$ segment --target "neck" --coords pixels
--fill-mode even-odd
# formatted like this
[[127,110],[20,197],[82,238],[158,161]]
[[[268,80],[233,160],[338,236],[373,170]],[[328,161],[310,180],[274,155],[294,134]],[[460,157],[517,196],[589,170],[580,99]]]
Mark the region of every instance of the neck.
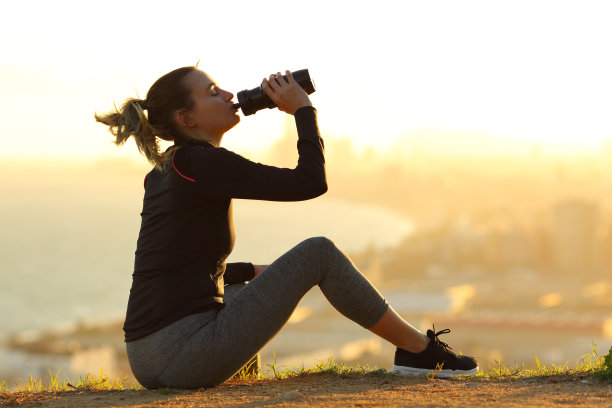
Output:
[[223,134],[216,136],[205,133],[200,131],[188,129],[183,129],[183,133],[187,138],[199,141],[203,141],[207,142],[216,147],[220,146]]

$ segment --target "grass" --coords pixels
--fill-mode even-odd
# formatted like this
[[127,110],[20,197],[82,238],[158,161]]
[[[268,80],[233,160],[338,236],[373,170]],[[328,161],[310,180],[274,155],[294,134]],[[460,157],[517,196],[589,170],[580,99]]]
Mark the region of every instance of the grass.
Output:
[[117,379],[113,382],[109,381],[109,376],[101,369],[98,376],[92,375],[88,373],[85,377],[81,377],[73,384],[67,380],[59,381],[59,369],[55,374],[49,370],[49,378],[46,382],[41,379],[34,379],[31,375],[28,379],[28,383],[14,391],[8,391],[5,381],[0,382],[0,405],[11,405],[41,401],[73,391],[84,392],[111,390],[123,390],[127,388],[136,389],[145,389],[139,385],[127,387],[127,377]]
[[593,375],[612,383],[612,346],[606,356],[599,356],[596,346],[587,346],[591,349],[590,353],[583,355],[575,368],[569,368],[566,363],[563,365],[558,365],[552,364],[549,368],[539,360],[537,356],[534,356],[537,368],[533,369],[528,369],[523,366],[510,369],[502,362],[498,360],[495,367],[491,367],[486,373],[480,372],[477,376],[493,379],[506,378],[522,378],[561,375]]
[[[109,381],[109,376],[101,370],[98,376],[86,375],[73,384],[67,381],[59,381],[59,371],[55,373],[49,372],[49,379],[45,382],[41,379],[29,378],[29,383],[15,391],[8,391],[6,381],[0,381],[0,405],[5,405],[38,402],[73,391],[88,392],[131,389],[144,390],[140,385],[127,386],[127,377],[118,379],[113,382]],[[582,356],[580,361],[575,368],[568,368],[567,363],[559,366],[554,364],[548,367],[535,356],[537,369],[528,369],[523,366],[510,369],[502,361],[497,361],[495,366],[491,367],[485,372],[480,372],[476,377],[491,379],[520,378],[566,375],[592,375],[612,384],[612,346],[606,356],[599,356],[595,346],[590,346],[591,352]],[[324,360],[320,361],[312,368],[306,369],[303,363],[295,366],[277,366],[275,357],[271,364],[265,364],[264,373],[254,374],[245,368],[235,376],[233,380],[257,379],[280,380],[292,377],[329,374],[344,377],[353,375],[396,376],[383,369],[372,368],[366,365],[349,366],[335,361],[334,356]],[[162,395],[176,394],[181,391],[170,388],[161,388],[155,391]]]
[[384,369],[373,368],[366,365],[349,366],[343,363],[337,363],[333,356],[325,360],[318,361],[313,368],[306,369],[303,363],[295,366],[277,366],[275,357],[271,364],[266,364],[266,372],[261,375],[266,379],[283,379],[291,377],[309,375],[315,375],[330,374],[337,375],[341,377],[345,377],[356,374],[384,375],[388,372]]
[[[612,383],[612,346],[606,356],[599,355],[595,346],[587,346],[591,351],[583,356],[575,368],[569,368],[567,363],[560,365],[553,364],[548,366],[543,363],[535,355],[536,369],[526,369],[524,364],[510,369],[501,361],[496,361],[496,365],[485,371],[480,371],[476,377],[492,379],[511,378],[523,378],[562,375],[593,375]],[[348,366],[343,363],[337,363],[333,357],[317,362],[313,368],[305,369],[303,363],[295,366],[277,366],[275,356],[273,362],[265,365],[265,373],[253,375],[245,368],[233,378],[240,379],[254,379],[258,378],[269,379],[283,379],[296,376],[309,375],[331,374],[343,377],[356,374],[381,375],[394,375],[383,369],[373,368],[366,365]],[[436,372],[434,371],[428,376],[433,378]]]
[[600,365],[595,371],[595,375],[600,378],[606,380],[610,384],[612,384],[612,345],[607,355],[603,356],[603,360]]
[[[112,382],[109,381],[109,376],[101,369],[98,376],[88,374],[84,377],[79,377],[78,381],[73,384],[67,380],[59,381],[59,369],[55,374],[49,370],[49,378],[46,383],[41,379],[34,379],[31,375],[28,379],[28,384],[18,388],[17,392],[31,393],[38,392],[59,392],[71,390],[89,391],[96,390],[121,390],[126,388],[127,378],[119,378]],[[0,385],[0,393],[7,393],[5,380]],[[143,388],[139,386],[135,388]]]

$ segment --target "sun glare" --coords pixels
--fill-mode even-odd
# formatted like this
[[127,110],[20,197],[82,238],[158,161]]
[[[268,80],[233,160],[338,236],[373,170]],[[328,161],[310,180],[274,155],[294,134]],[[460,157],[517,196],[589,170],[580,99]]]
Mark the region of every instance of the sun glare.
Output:
[[[313,1],[307,9],[293,9],[298,18],[285,19],[280,9],[260,10],[249,2],[237,1],[227,5],[206,6],[206,11],[220,18],[200,20],[205,6],[198,2],[186,2],[193,12],[185,15],[182,9],[110,2],[94,14],[75,2],[61,1],[52,7],[39,3],[45,17],[32,20],[28,4],[13,3],[10,18],[0,29],[1,35],[15,40],[3,44],[0,66],[2,125],[8,144],[2,156],[93,156],[117,154],[103,128],[92,120],[93,113],[111,109],[113,102],[121,103],[125,98],[144,94],[155,79],[173,68],[197,63],[233,93],[257,86],[263,77],[278,70],[309,68],[318,89],[312,96],[326,138],[350,138],[358,148],[394,149],[424,145],[428,141],[409,141],[408,134],[454,134],[456,150],[482,136],[493,144],[541,145],[545,149],[580,152],[596,150],[612,140],[612,125],[609,119],[612,108],[612,60],[606,39],[612,37],[612,29],[607,20],[612,7],[608,2],[575,3],[554,1],[501,3],[482,1],[424,3],[420,2],[382,2],[375,7],[359,3]],[[271,111],[244,118],[226,142],[247,151],[263,150],[284,134],[284,115]],[[138,30],[128,37],[112,11],[118,4],[127,15],[140,15],[150,28],[162,24],[167,30]],[[262,19],[276,24],[258,24],[255,32],[251,23]],[[448,144],[429,147],[448,151]],[[75,14],[59,12],[69,6]],[[351,18],[345,18],[349,4]],[[470,135],[466,143],[460,135]]]

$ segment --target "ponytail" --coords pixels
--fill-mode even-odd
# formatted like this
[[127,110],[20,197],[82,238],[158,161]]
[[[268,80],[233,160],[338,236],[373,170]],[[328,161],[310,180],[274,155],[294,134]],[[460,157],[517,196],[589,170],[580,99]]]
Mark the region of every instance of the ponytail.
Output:
[[161,169],[176,148],[176,146],[161,154],[159,148],[158,138],[169,141],[177,141],[185,138],[175,124],[173,117],[174,112],[180,109],[192,109],[194,104],[191,94],[191,89],[185,85],[184,80],[189,73],[199,70],[195,67],[183,67],[170,72],[160,78],[152,85],[147,94],[146,100],[133,98],[127,99],[119,110],[115,105],[115,111],[102,114],[94,114],[96,121],[109,126],[109,131],[116,137],[115,144],[122,145],[132,135],[139,150],[156,168]]
[[106,113],[101,115],[94,114],[96,121],[109,126],[109,130],[117,139],[113,142],[117,145],[123,145],[130,136],[134,137],[137,146],[140,152],[154,165],[158,168],[163,167],[164,159],[164,155],[160,153],[155,129],[150,125],[147,117],[143,111],[147,108],[146,101],[140,99],[130,98],[125,101],[119,110],[115,106],[115,111]]

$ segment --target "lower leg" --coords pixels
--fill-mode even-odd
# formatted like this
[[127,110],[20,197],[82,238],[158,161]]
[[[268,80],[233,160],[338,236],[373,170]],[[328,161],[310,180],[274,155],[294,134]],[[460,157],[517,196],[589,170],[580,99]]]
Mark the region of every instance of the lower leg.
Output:
[[[322,291],[338,311],[398,347],[396,351],[393,366],[395,370],[404,375],[426,374],[443,366],[445,371],[435,375],[441,377],[450,377],[458,375],[474,375],[479,371],[476,361],[471,357],[455,355],[447,344],[439,341],[436,334],[429,331],[427,336],[422,333],[402,319],[387,303],[382,296],[374,287],[355,267],[345,255],[328,240],[317,239],[316,243],[320,262],[322,279],[318,282]],[[447,333],[449,329],[438,333]]]
[[429,338],[411,325],[402,318],[389,306],[386,312],[380,320],[373,326],[369,328],[370,331],[393,344],[395,346],[414,353],[424,351],[429,343]]
[[346,316],[397,347],[413,352],[420,352],[426,349],[430,339],[404,320],[388,305],[382,296],[370,282],[363,276],[346,255],[329,240],[317,238],[309,241],[312,248],[316,248],[312,255],[316,259],[321,261],[323,279],[318,282],[321,289],[332,305]]
[[331,241],[323,239],[316,239],[311,242],[317,250],[313,252],[313,256],[320,260],[323,279],[318,283],[322,291],[335,308],[351,319],[397,347],[414,352],[420,352],[426,349],[429,342],[429,338],[401,318],[386,302],[382,296],[376,289],[359,271],[345,254],[334,245]]

